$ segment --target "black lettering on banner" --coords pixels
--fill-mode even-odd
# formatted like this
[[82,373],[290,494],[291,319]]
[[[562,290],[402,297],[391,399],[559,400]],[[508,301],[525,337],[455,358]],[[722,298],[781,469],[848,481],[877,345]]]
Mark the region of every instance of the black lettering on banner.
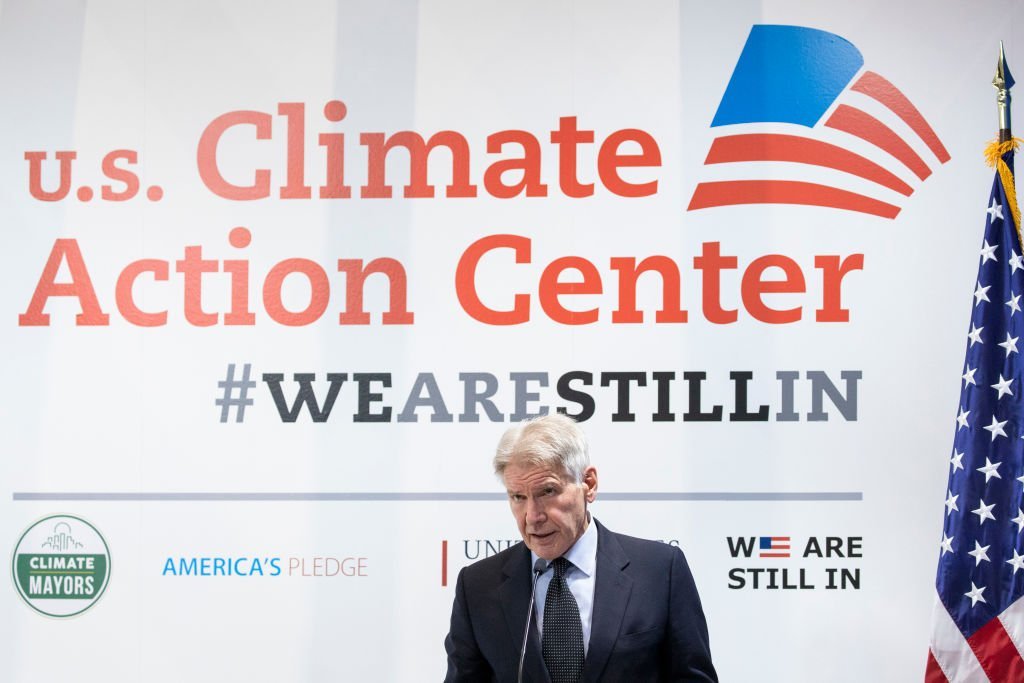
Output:
[[617,407],[611,418],[613,422],[634,422],[636,418],[635,414],[630,409],[630,382],[636,382],[638,386],[646,386],[646,372],[601,372],[601,387],[607,387],[614,381],[617,385]]
[[734,382],[735,390],[734,410],[729,417],[730,421],[744,422],[753,421],[768,421],[769,405],[761,405],[756,412],[752,413],[747,409],[748,397],[748,383],[753,377],[753,373],[749,371],[730,371],[730,379]]
[[274,373],[264,373],[262,378],[270,391],[279,414],[280,418],[283,422],[295,423],[304,405],[314,423],[322,423],[327,421],[341,387],[348,378],[347,373],[329,373],[325,376],[330,384],[327,395],[321,408],[312,385],[316,377],[315,373],[297,373],[293,374],[294,381],[299,383],[299,389],[291,408],[287,405],[282,388],[284,374]]
[[683,379],[688,383],[689,401],[687,411],[683,416],[683,421],[694,421],[705,422],[709,421],[718,422],[722,421],[722,405],[714,405],[710,412],[701,412],[701,392],[702,382],[706,379],[707,373],[702,371],[683,372]]
[[384,406],[379,414],[371,412],[372,403],[381,403],[383,397],[381,393],[372,392],[370,386],[371,382],[379,382],[386,388],[391,387],[391,373],[355,373],[352,378],[358,384],[358,412],[353,415],[353,422],[390,422],[392,410],[391,406]]
[[570,413],[566,407],[557,407],[557,412],[567,415],[580,422],[584,422],[593,417],[595,410],[595,400],[590,394],[571,388],[570,383],[577,380],[581,380],[584,386],[593,386],[593,373],[577,370],[561,375],[557,383],[557,391],[560,398],[577,403],[581,410],[577,413]]
[[757,541],[756,537],[727,537],[727,542],[731,557],[735,558],[740,556],[748,558],[752,556]]

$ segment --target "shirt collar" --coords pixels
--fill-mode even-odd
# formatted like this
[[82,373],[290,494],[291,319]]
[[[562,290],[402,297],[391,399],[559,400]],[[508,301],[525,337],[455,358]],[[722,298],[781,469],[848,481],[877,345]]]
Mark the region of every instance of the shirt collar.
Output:
[[[596,568],[596,556],[598,540],[598,535],[595,521],[587,512],[589,522],[583,534],[563,556],[585,575],[589,577],[593,575]],[[540,557],[531,551],[533,565]]]

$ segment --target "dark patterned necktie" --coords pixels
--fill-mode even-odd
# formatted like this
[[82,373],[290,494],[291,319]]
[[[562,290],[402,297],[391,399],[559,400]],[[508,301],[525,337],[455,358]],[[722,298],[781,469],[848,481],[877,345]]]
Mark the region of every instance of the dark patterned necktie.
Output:
[[548,587],[544,609],[543,626],[542,652],[552,683],[578,683],[581,677],[584,661],[584,647],[582,626],[578,606],[564,578],[566,572],[571,565],[563,556],[553,561],[554,575]]

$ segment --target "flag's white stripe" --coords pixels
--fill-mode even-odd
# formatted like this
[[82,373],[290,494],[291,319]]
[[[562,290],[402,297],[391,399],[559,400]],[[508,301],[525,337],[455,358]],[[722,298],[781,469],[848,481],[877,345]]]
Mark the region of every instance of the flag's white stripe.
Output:
[[[943,165],[919,135],[905,122],[901,118],[875,99],[867,95],[847,89],[837,99],[837,104],[845,104],[861,110],[882,122],[907,143],[930,169],[934,172]],[[929,125],[928,113],[918,109]],[[917,182],[921,182],[914,174],[910,176]],[[907,172],[904,166],[903,172]]]
[[1014,645],[1024,659],[1024,598],[1021,598],[1016,601],[998,617]]
[[951,683],[988,683],[989,679],[982,669],[973,652],[940,600],[936,597],[932,623],[932,633],[930,645],[932,653],[943,672]]

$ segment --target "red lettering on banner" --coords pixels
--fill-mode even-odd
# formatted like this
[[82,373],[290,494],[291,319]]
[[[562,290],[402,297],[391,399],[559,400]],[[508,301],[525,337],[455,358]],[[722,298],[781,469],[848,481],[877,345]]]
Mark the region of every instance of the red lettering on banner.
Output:
[[[487,136],[487,153],[500,153],[506,143],[516,143],[522,147],[524,155],[521,159],[508,159],[495,161],[486,170],[484,176],[484,185],[488,193],[497,198],[507,199],[517,196],[525,191],[527,197],[547,197],[547,185],[541,182],[541,150],[539,142],[531,133],[519,130],[506,130]],[[522,177],[519,183],[508,185],[503,182],[503,175],[510,171],[521,171]]]
[[218,314],[205,312],[202,307],[202,277],[204,273],[216,273],[219,269],[217,260],[202,259],[202,246],[186,246],[184,259],[175,262],[176,271],[184,275],[184,311],[186,319],[190,324],[203,327],[215,325],[218,321]]
[[[225,325],[251,326],[255,324],[255,315],[249,310],[249,264],[247,260],[236,259],[223,261],[223,271],[231,275],[231,310],[223,316]],[[233,229],[229,235],[229,243],[236,248],[246,248],[251,242],[251,232],[242,225]]]
[[[109,324],[109,316],[102,311],[76,239],[56,239],[27,309],[18,319],[20,326],[48,326],[51,318],[43,310],[50,297],[77,297],[82,311],[76,317],[76,324],[82,326],[103,326]],[[56,278],[62,262],[66,263],[72,280],[66,283],[57,283]]]
[[[280,262],[273,267],[265,280],[263,290],[264,305],[271,318],[281,324],[289,326],[303,326],[313,323],[323,315],[329,302],[330,287],[326,272],[315,262],[308,259],[292,258]],[[289,311],[282,303],[281,292],[285,278],[292,274],[303,274],[309,283],[310,293],[309,302],[305,308],[296,312]]]
[[382,323],[386,325],[405,325],[414,323],[414,314],[407,309],[407,278],[405,270],[399,261],[391,258],[379,258],[372,261],[363,268],[363,260],[338,259],[338,271],[346,274],[346,310],[339,315],[339,324],[352,324],[365,325],[370,323],[370,316],[363,309],[365,279],[371,274],[376,273],[386,275],[389,283],[389,308],[382,316]]
[[702,254],[693,259],[694,267],[702,271],[702,304],[705,317],[711,322],[717,324],[735,323],[738,318],[737,309],[726,310],[721,307],[721,270],[726,269],[737,269],[738,259],[734,256],[721,256],[719,242],[708,242],[703,244]]
[[516,263],[529,263],[531,241],[527,238],[515,235],[501,234],[488,236],[476,241],[466,249],[459,261],[456,271],[456,293],[462,307],[473,318],[484,323],[494,325],[507,325],[520,324],[528,321],[530,305],[529,295],[517,293],[513,298],[513,306],[511,310],[499,311],[486,307],[479,298],[476,287],[476,273],[480,259],[488,252],[497,249],[513,248]]
[[[393,154],[401,146],[408,161],[409,180],[401,195],[406,198],[435,198],[435,182],[431,182],[429,158],[441,146],[451,160],[444,196],[451,198],[470,198],[478,196],[478,188],[471,178],[471,146],[465,137],[456,130],[443,130],[428,136],[412,130],[392,132],[361,132],[358,139],[366,154],[366,180],[358,196],[369,199],[385,199],[394,197],[386,162],[392,156],[392,166],[402,163]],[[272,169],[255,168],[250,185],[235,185],[222,175],[219,151],[222,136],[237,126],[254,126],[256,141],[273,139],[273,121],[270,113],[239,110],[217,116],[202,132],[196,151],[200,179],[210,191],[223,198],[238,201],[269,198]],[[548,187],[541,179],[542,150],[537,137],[525,130],[507,129],[487,135],[486,153],[499,155],[507,145],[520,145],[523,156],[495,160],[483,170],[483,186],[490,196],[503,199],[548,196]],[[627,128],[613,132],[600,142],[595,169],[603,187],[613,194],[631,199],[656,194],[659,181],[629,182],[619,173],[622,168],[652,168],[661,166],[661,152],[654,137],[641,129]],[[560,117],[558,126],[548,137],[557,150],[559,188],[566,197],[582,198],[594,195],[596,184],[580,179],[580,146],[596,143],[596,131],[580,128],[576,116]],[[285,157],[284,182],[278,194],[282,199],[311,199],[313,189],[306,183],[306,105],[302,103],[278,103],[277,114],[285,119]],[[319,186],[319,199],[351,199],[351,187],[345,184],[346,156],[344,132],[320,132],[317,144],[324,149],[323,185]],[[341,100],[331,100],[323,107],[323,118],[335,124],[347,118],[347,106]],[[506,174],[521,173],[518,181],[506,180]],[[638,153],[623,151],[629,146],[639,147]],[[38,170],[41,159],[37,159],[32,168]],[[58,190],[53,200],[64,197]],[[44,195],[37,181],[34,188]]]
[[[541,268],[533,295],[507,276],[494,277],[495,268],[480,265],[486,259],[511,259],[511,267],[533,264],[532,239],[514,234],[493,234],[474,241],[460,256],[455,273],[455,292],[462,309],[474,320],[489,325],[518,325],[531,321],[532,298],[537,295],[544,318],[561,325],[590,325],[602,319],[601,305],[573,306],[568,301],[574,295],[613,295],[618,307],[611,311],[611,324],[638,324],[645,320],[638,303],[638,281],[644,272],[659,274],[661,299],[654,323],[686,323],[689,315],[682,307],[683,278],[677,261],[663,254],[643,258],[612,256],[607,264],[615,274],[613,291],[608,293],[604,275],[590,259],[577,255],[557,256]],[[814,256],[814,268],[821,273],[808,284],[807,273],[795,259],[779,254],[760,255],[741,268],[738,257],[722,253],[720,242],[705,242],[692,264],[701,281],[701,314],[714,325],[738,322],[741,310],[760,323],[785,324],[801,321],[805,304],[820,291],[821,307],[816,310],[816,322],[849,322],[850,311],[843,306],[842,287],[851,272],[863,269],[863,254]],[[182,308],[185,321],[200,328],[219,324],[223,312],[223,325],[251,326],[257,322],[250,301],[250,264],[247,259],[213,259],[204,257],[202,245],[189,245],[173,269],[182,276]],[[331,279],[326,268],[314,261],[298,257],[285,259],[272,266],[262,281],[263,308],[271,320],[283,326],[305,326],[320,320],[331,302]],[[51,318],[44,310],[51,297],[76,297],[80,303],[77,325],[109,325],[109,316],[102,310],[76,239],[56,239],[26,311],[19,316],[20,326],[48,326]],[[388,307],[380,319],[384,325],[411,325],[416,317],[408,307],[408,278],[403,264],[394,258],[380,257],[366,262],[362,259],[337,259],[337,272],[344,274],[344,309],[338,313],[339,325],[368,325],[372,321],[364,306],[366,281],[374,274],[383,275],[388,287]],[[159,259],[139,259],[122,268],[114,292],[117,310],[128,324],[145,327],[166,325],[168,310],[145,310],[136,303],[134,288],[142,275],[151,273],[154,283],[169,280],[170,262]],[[206,308],[203,295],[207,278],[219,278],[221,272],[227,274],[231,307],[226,311]],[[303,276],[308,283],[309,298],[298,311],[286,308],[282,291],[289,275]],[[739,301],[731,307],[723,294],[723,272],[739,269]],[[228,240],[235,249],[248,248],[252,237],[247,228],[235,227]],[[764,301],[767,294],[790,295],[791,306],[777,309]],[[483,301],[495,293],[511,297],[511,307],[493,306]],[[57,282],[58,272],[65,263],[71,281]],[[770,279],[765,276],[772,267],[781,271],[782,279]]]
[[278,108],[278,114],[284,116],[287,120],[287,184],[280,189],[280,198],[285,199],[309,199],[311,195],[311,188],[305,184],[305,147],[304,143],[305,129],[305,105],[301,103],[279,103]]
[[[656,194],[658,185],[657,180],[635,184],[623,180],[617,170],[622,167],[649,167],[662,165],[660,151],[655,140],[650,134],[638,129],[626,129],[615,132],[606,139],[600,149],[598,157],[598,171],[602,182],[611,192],[624,197],[641,197]],[[626,142],[635,142],[640,146],[641,154],[620,154],[618,150]]]
[[47,157],[47,153],[43,151],[29,151],[24,153],[24,157],[29,163],[29,192],[34,199],[45,201],[58,201],[66,197],[70,189],[72,180],[71,176],[72,162],[76,157],[76,153],[72,151],[57,151],[55,156],[59,163],[59,181],[57,189],[51,192],[45,191],[42,187],[42,163]]
[[218,163],[218,145],[223,134],[235,126],[248,125],[255,127],[257,140],[271,139],[272,123],[271,115],[255,111],[234,111],[222,115],[213,120],[204,130],[200,138],[197,149],[197,162],[200,178],[209,190],[223,198],[234,200],[249,200],[265,198],[270,194],[270,170],[262,169],[255,170],[253,183],[248,186],[233,185],[223,178]]
[[610,266],[619,272],[619,308],[612,313],[612,323],[642,323],[644,314],[636,308],[636,285],[640,274],[650,271],[657,271],[662,277],[662,296],[663,306],[656,314],[656,323],[687,323],[687,312],[681,309],[681,285],[679,268],[673,260],[665,256],[657,255],[645,258],[638,265],[633,257],[614,257],[610,259]]
[[[744,305],[754,318],[762,322],[777,324],[796,322],[801,319],[802,313],[801,306],[785,309],[773,309],[765,304],[762,295],[766,293],[805,293],[805,283],[802,271],[796,262],[785,256],[774,254],[755,259],[743,274],[741,292]],[[777,268],[783,271],[785,278],[781,280],[765,280],[763,276],[765,271],[770,268]]]
[[[325,184],[320,187],[320,198],[351,198],[351,188],[344,183],[344,139],[344,133],[321,133],[318,137],[319,145],[325,148],[326,156],[326,177]],[[328,121],[339,122],[344,119],[347,114],[347,107],[343,102],[336,100],[331,100],[324,106],[324,116]]]
[[[250,308],[250,263],[244,259],[217,260],[204,257],[202,245],[184,247],[184,257],[174,262],[174,270],[182,276],[184,318],[191,326],[204,327],[218,325],[221,313],[204,308],[203,292],[208,278],[215,278],[222,272],[227,274],[230,287],[230,310],[223,314],[223,325],[253,326],[257,318]],[[288,326],[306,326],[321,319],[329,304],[331,293],[330,279],[325,269],[315,261],[302,258],[287,258],[270,267],[262,283],[262,296],[265,313],[276,323]],[[49,326],[51,316],[43,311],[51,297],[76,297],[83,312],[76,317],[76,325],[109,325],[109,316],[103,312],[76,239],[57,239],[54,244],[26,311],[19,316],[19,326]],[[408,287],[405,267],[394,258],[380,257],[366,264],[360,259],[338,259],[338,271],[345,274],[345,310],[339,314],[339,325],[368,325],[371,317],[364,307],[364,289],[367,278],[374,274],[384,275],[388,283],[388,309],[381,314],[384,325],[408,325],[414,323],[414,313],[408,309]],[[118,276],[114,293],[117,310],[128,324],[144,327],[167,325],[168,310],[144,311],[135,301],[135,285],[142,275],[149,273],[155,282],[169,281],[171,262],[161,259],[140,259],[126,265]],[[309,299],[299,311],[285,307],[282,290],[288,276],[304,277],[309,287]],[[253,237],[247,228],[239,226],[230,231],[229,242],[236,250],[248,247]],[[71,282],[56,282],[62,264],[67,264]]]
[[382,133],[363,133],[359,140],[368,150],[368,185],[361,187],[361,197],[388,198],[392,197],[392,187],[387,183],[385,162],[388,152],[398,146],[405,147],[409,156],[410,181],[403,192],[406,198],[434,198],[434,188],[427,180],[427,158],[431,151],[440,146],[448,147],[452,160],[452,182],[446,188],[448,197],[477,197],[477,187],[469,182],[469,147],[465,137],[454,131],[440,131],[425,142],[420,134],[409,131],[402,131],[387,137]]
[[138,192],[140,183],[138,177],[134,172],[116,165],[117,160],[125,160],[129,164],[133,165],[137,163],[138,155],[136,151],[123,149],[113,151],[105,155],[101,163],[102,171],[109,179],[123,183],[125,187],[121,192],[115,192],[112,185],[101,185],[101,198],[110,201],[125,201],[134,197]]
[[[100,170],[105,179],[120,185],[104,184],[99,187],[101,200],[113,202],[124,202],[136,197],[140,190],[140,177],[132,168],[138,164],[138,152],[130,149],[116,149],[105,154],[100,161]],[[28,184],[29,194],[36,200],[52,202],[64,200],[68,197],[73,183],[73,163],[77,158],[77,153],[73,151],[57,151],[55,155],[58,165],[57,178],[57,189],[50,191],[44,190],[42,176],[44,163],[47,158],[47,151],[29,151],[24,153],[24,157],[29,163]],[[90,202],[95,196],[95,190],[86,184],[78,187],[74,195],[80,202]],[[163,189],[158,185],[152,185],[146,189],[145,195],[150,201],[157,202],[163,198]]]
[[[495,252],[512,249],[515,264],[532,264],[532,241],[526,237],[501,233],[476,240],[464,251],[457,266],[455,282],[457,297],[464,311],[477,321],[492,325],[514,325],[529,322],[531,318],[531,297],[514,284],[512,309],[496,309],[485,304],[480,297],[481,279],[487,271],[480,267],[481,260]],[[740,298],[744,311],[756,321],[771,324],[793,323],[802,319],[803,305],[780,309],[770,307],[763,301],[766,294],[808,295],[804,271],[794,259],[778,254],[757,257],[743,269],[740,282]],[[685,323],[688,319],[687,311],[681,308],[682,283],[678,264],[668,256],[654,254],[639,262],[633,257],[611,257],[609,267],[617,273],[618,307],[611,315],[612,324],[643,323],[643,312],[637,307],[637,281],[641,272],[654,271],[661,275],[662,301],[655,318],[656,323]],[[550,321],[566,325],[592,324],[600,319],[600,308],[572,310],[563,303],[563,297],[576,294],[600,295],[605,290],[602,276],[592,261],[580,256],[562,256],[551,261],[543,270],[537,285],[537,293],[543,312]],[[699,255],[693,258],[694,269],[701,271],[701,310],[705,319],[714,324],[729,324],[739,320],[739,308],[725,308],[722,299],[722,273],[740,268],[737,256],[722,255],[720,242],[705,242]],[[841,288],[845,274],[863,267],[863,254],[853,254],[840,262],[838,257],[815,257],[815,267],[820,270],[823,308],[818,311],[818,321],[848,321],[848,310],[842,307]],[[769,268],[779,268],[785,277],[781,280],[764,278]],[[574,281],[564,281],[562,275],[568,270],[578,271],[580,278]],[[507,278],[502,278],[501,285],[506,286]]]
[[559,130],[551,132],[550,141],[559,147],[559,173],[560,187],[565,195],[576,198],[580,198],[592,195],[594,191],[593,183],[581,184],[578,179],[577,174],[578,145],[582,143],[594,143],[594,131],[578,130],[576,117],[561,117],[559,121]]
[[[569,256],[557,259],[546,267],[540,279],[539,296],[542,308],[551,320],[562,324],[571,325],[586,324],[596,322],[598,318],[598,309],[594,308],[583,311],[568,310],[561,305],[559,298],[561,294],[599,294],[603,291],[600,274],[592,263],[585,258]],[[569,269],[574,269],[581,274],[582,280],[578,282],[564,282],[560,280],[561,273]]]
[[142,259],[129,264],[121,273],[117,281],[115,292],[115,297],[117,308],[126,321],[138,326],[151,327],[165,325],[167,320],[167,312],[163,311],[152,313],[141,310],[135,303],[133,292],[134,283],[140,274],[148,272],[153,274],[154,279],[158,281],[167,281],[169,274],[168,262],[155,259]]
[[843,278],[852,270],[864,270],[864,254],[854,254],[842,260],[837,255],[821,255],[815,257],[815,267],[822,270],[823,284],[822,308],[816,311],[816,322],[849,322],[849,310],[841,306],[841,286]]

